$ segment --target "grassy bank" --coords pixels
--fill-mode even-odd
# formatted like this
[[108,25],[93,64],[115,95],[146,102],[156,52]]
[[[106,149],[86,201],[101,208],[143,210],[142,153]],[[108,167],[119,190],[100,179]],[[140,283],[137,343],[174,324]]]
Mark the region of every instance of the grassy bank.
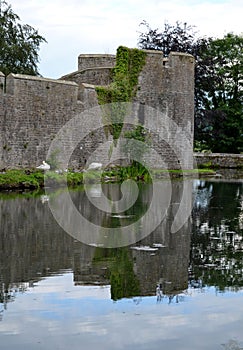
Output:
[[67,178],[67,182],[68,186],[77,186],[83,183],[83,173],[76,173],[58,174],[55,172],[50,171],[45,174],[45,180],[43,171],[29,170],[8,170],[8,171],[0,173],[0,190],[19,189],[31,189],[29,190],[39,189],[43,188],[45,184],[52,186],[53,185],[57,185],[62,186],[66,184],[66,176]]
[[[23,189],[28,189],[32,190],[44,188],[45,185],[50,186],[63,186],[67,183],[68,187],[75,187],[83,184],[84,174],[83,172],[70,172],[63,174],[59,174],[53,171],[49,171],[45,173],[45,180],[43,171],[29,170],[9,170],[4,172],[0,173],[0,190]],[[132,179],[136,181],[151,182],[151,177],[149,173],[145,168],[125,167],[116,167],[115,169],[102,171],[96,171],[85,173],[86,181],[92,183],[101,182],[121,182],[128,179]],[[189,176],[193,177],[198,175],[214,175],[214,171],[209,169],[202,169],[196,170],[188,170],[184,171],[178,170],[154,170],[153,175],[156,178],[164,178],[169,176],[173,178],[176,177]]]

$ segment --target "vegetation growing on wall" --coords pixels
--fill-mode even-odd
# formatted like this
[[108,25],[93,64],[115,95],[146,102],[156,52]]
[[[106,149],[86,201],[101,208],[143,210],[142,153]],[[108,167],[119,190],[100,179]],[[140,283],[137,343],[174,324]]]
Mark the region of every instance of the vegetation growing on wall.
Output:
[[123,122],[126,112],[126,106],[121,104],[117,105],[116,103],[123,102],[130,102],[135,95],[137,90],[138,77],[145,63],[146,54],[144,51],[137,49],[132,49],[121,46],[117,49],[116,64],[112,71],[113,81],[109,86],[100,86],[95,88],[98,96],[98,101],[100,105],[103,105],[113,103],[108,110],[105,111],[104,120],[104,124],[110,124],[106,129],[106,133],[110,132],[114,140],[118,139],[122,130]]
[[124,142],[122,146],[122,150],[130,161],[131,165],[130,169],[131,169],[133,173],[135,169],[137,179],[147,179],[149,182],[151,179],[149,172],[142,163],[144,154],[149,151],[149,145],[151,142],[151,136],[145,128],[140,124],[136,125],[138,126],[133,126],[133,128],[128,130],[124,133],[125,138]]

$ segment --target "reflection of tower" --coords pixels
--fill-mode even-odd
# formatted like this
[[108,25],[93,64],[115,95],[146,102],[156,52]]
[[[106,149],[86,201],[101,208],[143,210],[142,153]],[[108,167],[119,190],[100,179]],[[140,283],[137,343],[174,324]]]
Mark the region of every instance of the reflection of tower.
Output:
[[[171,226],[175,218],[181,199],[183,188],[187,193],[187,202],[185,205],[191,206],[192,196],[192,184],[190,180],[182,181],[171,182],[172,192],[171,201],[165,218],[152,234],[130,247],[122,248],[127,251],[127,257],[133,265],[133,270],[135,275],[139,282],[140,295],[154,295],[157,283],[161,284],[164,293],[173,294],[187,288],[188,278],[188,272],[191,230],[191,222],[189,217],[183,226],[175,233],[170,232]],[[75,283],[88,284],[110,284],[109,278],[114,270],[121,272],[121,268],[115,265],[119,263],[116,257],[117,251],[110,249],[101,249],[76,243],[75,247],[74,262],[74,277]],[[148,185],[142,189],[143,204],[148,203],[151,196]],[[163,208],[157,208],[158,212]]]
[[187,288],[188,280],[189,250],[190,252],[190,224],[188,221],[177,233],[169,234],[165,242],[158,241],[158,234],[160,230],[162,234],[163,228],[161,224],[151,236],[140,242],[141,246],[139,247],[133,247],[134,270],[140,282],[141,290],[141,295],[149,295],[154,294],[157,283],[161,283],[162,287],[163,293],[176,293]]
[[187,199],[192,202],[192,185],[190,180],[185,182],[180,181],[172,182],[172,195],[170,207],[168,209],[166,217],[152,234],[144,239],[132,249],[133,253],[134,265],[135,272],[140,282],[141,290],[141,295],[147,295],[154,294],[157,283],[161,284],[164,293],[176,293],[187,288],[188,280],[188,271],[191,235],[191,222],[190,217],[179,231],[171,234],[170,229],[180,202],[183,189],[185,185],[188,192]]
[[[154,295],[157,283],[161,284],[164,293],[173,294],[187,288],[188,280],[188,271],[191,233],[191,222],[189,217],[186,221],[184,216],[180,219],[187,222],[175,233],[171,233],[171,227],[177,213],[183,190],[187,192],[187,202],[185,205],[191,206],[192,196],[192,185],[191,180],[171,182],[172,190],[171,201],[164,219],[152,234],[130,247],[119,248],[120,255],[123,249],[125,260],[121,260],[117,259],[118,250],[114,249],[104,249],[88,246],[78,243],[75,244],[74,258],[74,280],[76,284],[98,284],[102,285],[111,283],[110,276],[116,272],[119,274],[126,273],[131,273],[124,266],[123,270],[119,264],[126,262],[129,267],[129,260],[133,266],[133,272],[135,275],[133,279],[134,283],[139,283],[140,295]],[[144,205],[146,206],[151,195],[148,185],[141,189]],[[163,208],[157,207],[158,214]],[[124,293],[129,296],[128,289]]]

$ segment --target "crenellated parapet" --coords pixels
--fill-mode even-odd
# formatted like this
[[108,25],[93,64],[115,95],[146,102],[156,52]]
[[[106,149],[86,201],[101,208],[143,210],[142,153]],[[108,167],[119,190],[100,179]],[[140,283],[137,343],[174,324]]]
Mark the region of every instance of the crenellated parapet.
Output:
[[116,60],[116,55],[108,54],[80,54],[78,57],[78,70],[81,71],[87,69],[99,67],[107,67],[112,68],[115,66]]

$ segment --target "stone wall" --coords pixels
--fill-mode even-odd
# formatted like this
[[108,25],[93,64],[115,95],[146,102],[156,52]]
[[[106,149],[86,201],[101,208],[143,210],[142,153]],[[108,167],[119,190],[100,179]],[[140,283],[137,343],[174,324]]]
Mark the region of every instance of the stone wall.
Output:
[[243,168],[243,154],[232,154],[214,153],[210,154],[206,153],[194,153],[195,162],[195,166],[205,166],[210,167],[210,166],[214,167],[227,168]]
[[110,68],[114,67],[116,59],[116,57],[115,55],[107,54],[80,54],[78,58],[78,71],[81,71],[89,68],[106,67],[110,67]]
[[159,118],[155,116],[152,117],[146,112],[147,117],[144,122],[145,128],[154,130],[153,140],[155,149],[160,153],[168,168],[176,169],[181,167],[185,169],[189,169],[193,168],[193,159],[192,155],[193,143],[194,117],[194,60],[191,55],[179,53],[171,53],[168,58],[164,58],[162,52],[152,51],[147,51],[146,64],[139,77],[139,85],[136,100],[146,106],[150,106],[158,110]]
[[64,76],[60,79],[63,80],[73,81],[75,82],[79,85],[83,83],[91,84],[96,85],[108,85],[112,82],[111,69],[112,68],[106,67],[98,67],[96,68],[88,68],[81,71],[77,71],[67,75]]
[[[4,116],[5,112],[4,99],[5,79],[4,73],[0,72],[0,135],[2,135],[2,131],[4,126]],[[1,146],[1,137],[0,139],[0,148]],[[0,150],[0,155],[1,153],[1,148]]]
[[0,74],[0,94],[2,95],[4,91],[5,77],[3,73],[1,71]]
[[[0,169],[7,168],[34,167],[46,159],[49,146],[62,126],[75,116],[96,106],[94,112],[81,114],[82,123],[75,132],[73,140],[66,140],[66,145],[69,141],[75,143],[79,139],[83,145],[78,145],[73,155],[71,167],[79,169],[83,167],[88,159],[94,152],[98,146],[106,141],[107,137],[104,132],[102,114],[100,113],[95,86],[102,84],[108,85],[111,80],[111,69],[115,63],[115,55],[80,55],[78,59],[78,71],[65,76],[58,80],[15,74],[10,74],[6,80],[6,93],[0,88]],[[193,123],[194,63],[193,57],[187,54],[173,53],[166,60],[161,52],[151,51],[146,51],[146,62],[139,76],[137,91],[134,101],[139,107],[134,113],[133,118],[139,121],[151,133],[153,142],[152,146],[161,156],[162,160],[167,168],[192,168]],[[152,154],[146,156],[154,166],[158,165]],[[91,126],[95,129],[89,136],[85,135]],[[4,83],[5,78],[1,73],[0,78],[0,84]],[[104,149],[103,153],[107,155],[109,150]],[[117,148],[115,154],[120,153]]]
[[61,126],[65,123],[80,110],[82,106],[77,104],[78,88],[77,83],[19,75],[10,74],[7,78],[6,85],[6,93],[2,99],[3,108],[1,108],[0,113],[1,126],[0,130],[1,134],[0,141],[0,168],[11,167],[32,167],[38,165],[41,161],[46,159],[46,155],[51,141],[55,136]]

